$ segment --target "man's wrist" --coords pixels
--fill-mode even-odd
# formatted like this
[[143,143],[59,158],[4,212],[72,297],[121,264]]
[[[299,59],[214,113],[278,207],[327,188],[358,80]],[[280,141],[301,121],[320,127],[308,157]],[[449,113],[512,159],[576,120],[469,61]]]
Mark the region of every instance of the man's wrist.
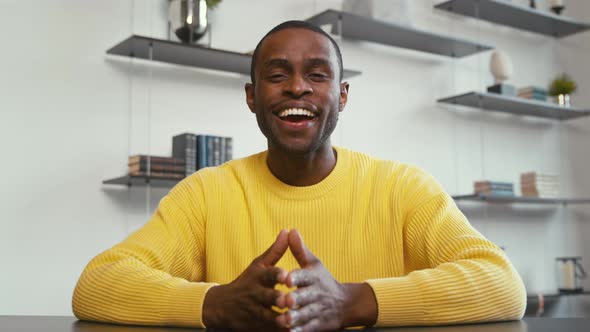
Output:
[[347,299],[344,311],[343,327],[364,326],[371,326],[376,323],[378,312],[377,300],[373,291],[369,284],[365,283],[345,283],[343,285],[347,294]]
[[220,290],[221,285],[217,285],[219,286],[214,286],[209,289],[206,294],[203,302],[202,317],[202,321],[205,327],[209,328],[220,327],[220,321],[219,312],[216,305],[217,301],[215,301],[219,298],[218,293]]

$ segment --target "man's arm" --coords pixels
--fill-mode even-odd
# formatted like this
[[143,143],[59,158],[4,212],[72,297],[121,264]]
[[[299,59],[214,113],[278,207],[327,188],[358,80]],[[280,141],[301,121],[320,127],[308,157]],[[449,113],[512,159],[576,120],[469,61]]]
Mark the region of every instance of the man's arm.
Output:
[[204,221],[200,209],[203,205],[202,193],[198,192],[185,180],[175,187],[161,202],[157,210],[148,223],[121,243],[97,256],[87,266],[81,276],[74,292],[72,305],[74,313],[79,319],[108,322],[149,325],[203,326],[201,315],[203,300],[208,290],[216,284],[200,282],[189,282],[189,280],[204,280],[205,263],[204,252]]
[[403,229],[404,243],[404,255],[409,274],[402,277],[368,280],[375,293],[378,305],[378,313],[377,326],[407,325],[424,325],[458,323],[521,319],[526,305],[526,292],[521,279],[502,250],[471,227],[450,196],[443,192],[437,182],[428,177],[424,193],[426,199],[408,213]]

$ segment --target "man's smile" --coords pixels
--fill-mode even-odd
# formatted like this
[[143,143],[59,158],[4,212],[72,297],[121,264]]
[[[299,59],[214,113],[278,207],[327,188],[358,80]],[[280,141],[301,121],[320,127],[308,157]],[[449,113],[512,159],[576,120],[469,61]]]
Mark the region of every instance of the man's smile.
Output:
[[288,130],[298,130],[307,129],[313,126],[317,121],[319,117],[319,113],[308,108],[294,107],[287,107],[285,108],[274,113],[274,114],[278,120],[277,122],[279,125],[281,127]]

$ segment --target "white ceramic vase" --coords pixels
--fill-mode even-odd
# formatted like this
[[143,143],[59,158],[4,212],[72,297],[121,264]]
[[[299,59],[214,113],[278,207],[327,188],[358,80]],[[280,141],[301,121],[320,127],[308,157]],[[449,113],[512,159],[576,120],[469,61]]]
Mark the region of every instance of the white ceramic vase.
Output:
[[494,50],[491,56],[490,63],[490,70],[494,78],[496,84],[499,84],[511,77],[513,73],[513,66],[509,56],[505,53],[498,50]]

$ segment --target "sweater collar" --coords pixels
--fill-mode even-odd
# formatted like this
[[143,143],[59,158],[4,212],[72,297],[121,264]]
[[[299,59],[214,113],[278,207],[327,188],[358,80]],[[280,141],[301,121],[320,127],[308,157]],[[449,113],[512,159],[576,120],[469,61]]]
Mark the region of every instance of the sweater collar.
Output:
[[334,146],[337,156],[336,164],[334,168],[327,177],[317,184],[302,187],[289,185],[283,182],[274,176],[268,167],[266,160],[267,159],[268,151],[258,154],[257,162],[258,168],[262,170],[262,175],[260,180],[267,189],[283,199],[290,200],[308,200],[320,197],[326,194],[332,190],[346,179],[346,175],[349,171],[350,155],[350,151],[343,148]]

